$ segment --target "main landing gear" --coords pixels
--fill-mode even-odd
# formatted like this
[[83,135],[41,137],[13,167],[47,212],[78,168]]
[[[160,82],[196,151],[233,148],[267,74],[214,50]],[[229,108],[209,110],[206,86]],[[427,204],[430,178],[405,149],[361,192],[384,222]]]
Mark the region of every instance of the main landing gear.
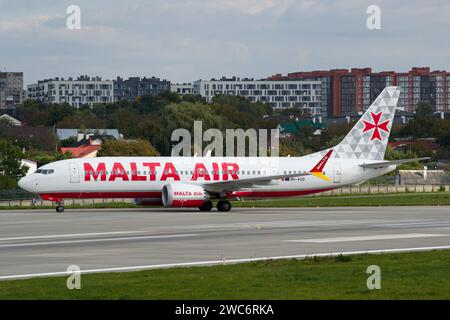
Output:
[[203,205],[199,207],[200,211],[211,211],[211,210],[213,206],[212,201],[209,200],[205,202],[204,203]]
[[231,206],[232,207],[230,202],[226,200],[220,200],[219,202],[218,200],[217,207],[218,211],[220,211],[227,212],[231,210]]
[[[229,201],[225,200],[219,200],[217,203],[217,207],[218,211],[227,212],[231,210],[231,204]],[[213,205],[212,201],[209,200],[205,202],[204,203],[203,205],[199,207],[200,211],[211,211],[213,207]]]

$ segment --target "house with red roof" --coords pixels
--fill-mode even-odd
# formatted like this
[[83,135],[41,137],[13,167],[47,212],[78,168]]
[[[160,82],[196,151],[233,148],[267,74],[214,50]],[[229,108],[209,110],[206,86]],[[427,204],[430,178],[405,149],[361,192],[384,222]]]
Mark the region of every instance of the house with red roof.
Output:
[[101,147],[101,145],[95,145],[89,144],[91,145],[83,145],[75,147],[62,147],[60,151],[64,154],[68,152],[72,154],[74,158],[92,158],[97,156],[97,154]]

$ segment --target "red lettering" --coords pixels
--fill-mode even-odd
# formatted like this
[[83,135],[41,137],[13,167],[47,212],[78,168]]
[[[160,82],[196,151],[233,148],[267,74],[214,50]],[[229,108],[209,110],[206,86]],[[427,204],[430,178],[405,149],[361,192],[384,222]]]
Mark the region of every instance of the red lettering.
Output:
[[213,174],[213,179],[214,181],[218,181],[220,179],[219,176],[219,169],[218,164],[214,162],[213,164],[212,162]]
[[156,179],[156,167],[160,166],[160,163],[154,163],[150,162],[152,163],[143,163],[143,166],[149,168],[150,180],[151,181],[155,181]]
[[238,164],[234,163],[222,163],[223,176],[223,180],[228,180],[228,174],[232,174],[231,175],[232,180],[236,180],[239,179],[237,172],[239,169],[239,168]]
[[134,181],[146,181],[147,177],[142,175],[138,175],[137,167],[136,163],[132,163],[134,162],[130,163],[131,171],[131,180]]
[[116,178],[120,178],[124,181],[129,181],[128,175],[127,175],[125,170],[122,164],[117,162],[113,164],[113,167],[112,172],[110,176],[109,181],[115,181]]
[[100,175],[100,181],[106,181],[106,170],[105,163],[100,163],[98,164],[96,169],[93,168],[90,163],[84,163],[85,179],[85,181],[91,181],[91,175],[96,182],[98,178]]
[[176,181],[180,181],[180,178],[174,166],[171,162],[166,162],[165,165],[163,172],[163,173],[160,180],[163,181],[167,180],[168,178],[172,178]]
[[210,181],[211,180],[209,175],[207,172],[205,165],[202,163],[197,163],[195,166],[193,175],[191,178],[192,181],[196,181],[198,178],[202,178],[206,181]]

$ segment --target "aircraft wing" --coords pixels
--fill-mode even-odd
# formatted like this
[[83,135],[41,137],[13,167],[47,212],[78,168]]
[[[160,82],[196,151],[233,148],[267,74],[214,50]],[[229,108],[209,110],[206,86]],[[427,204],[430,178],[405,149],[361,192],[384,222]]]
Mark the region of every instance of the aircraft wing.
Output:
[[368,168],[379,168],[386,167],[392,165],[398,165],[406,163],[416,162],[418,161],[427,160],[431,158],[429,157],[421,157],[423,158],[404,159],[398,160],[386,161],[371,163],[366,163],[360,164],[361,167]]
[[311,175],[311,173],[307,171],[290,174],[261,176],[248,178],[241,178],[237,180],[232,180],[212,182],[206,182],[202,185],[205,190],[213,192],[230,191],[236,190],[240,188],[251,187],[257,185],[266,185],[271,183],[271,181],[280,179],[298,177]]

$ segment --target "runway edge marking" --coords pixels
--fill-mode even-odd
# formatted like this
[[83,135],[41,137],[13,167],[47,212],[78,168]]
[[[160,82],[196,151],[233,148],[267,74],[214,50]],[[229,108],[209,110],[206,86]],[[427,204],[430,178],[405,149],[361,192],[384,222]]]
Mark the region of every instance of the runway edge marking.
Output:
[[[342,255],[375,254],[391,253],[414,252],[437,250],[445,250],[450,249],[450,246],[432,246],[430,247],[396,248],[397,249],[384,249],[361,251],[335,252],[329,253],[306,254],[300,255],[275,256],[269,257],[244,258],[240,259],[220,260],[204,261],[179,263],[135,266],[94,269],[81,270],[81,274],[90,274],[108,272],[131,271],[141,271],[145,270],[169,268],[180,267],[205,266],[212,265],[235,264],[240,263],[272,260],[291,259],[300,259],[298,260],[314,257],[330,257]],[[71,275],[72,273],[65,271],[60,272],[52,272],[4,276],[0,276],[0,280],[5,280],[22,279],[42,277]]]
[[446,234],[430,234],[413,233],[409,234],[384,234],[380,235],[360,236],[342,237],[320,238],[307,239],[289,240],[281,240],[281,242],[294,243],[326,243],[343,242],[366,241],[380,240],[399,239],[423,238],[436,237],[446,237],[450,236]]

